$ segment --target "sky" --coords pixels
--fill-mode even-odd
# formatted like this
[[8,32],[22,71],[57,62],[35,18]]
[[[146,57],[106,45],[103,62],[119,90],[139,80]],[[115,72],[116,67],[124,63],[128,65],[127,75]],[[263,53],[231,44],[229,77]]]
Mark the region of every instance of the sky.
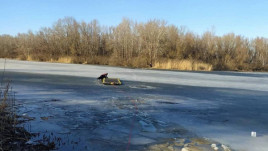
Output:
[[0,35],[7,34],[15,36],[18,33],[25,33],[31,30],[34,32],[38,31],[41,27],[51,27],[59,19],[66,17],[73,17],[78,21],[82,21],[89,22],[94,19],[97,19],[101,25],[110,26],[117,26],[125,17],[138,22],[145,22],[151,19],[161,19],[167,21],[168,24],[172,24],[179,27],[183,26],[195,33],[200,35],[206,31],[213,30],[215,34],[220,36],[231,32],[248,38],[263,37],[268,38],[268,0],[0,0]]

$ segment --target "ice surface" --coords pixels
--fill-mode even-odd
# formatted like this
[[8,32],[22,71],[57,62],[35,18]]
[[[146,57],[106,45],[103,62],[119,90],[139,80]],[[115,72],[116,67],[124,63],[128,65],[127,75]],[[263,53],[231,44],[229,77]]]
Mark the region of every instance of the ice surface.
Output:
[[[183,85],[192,86],[212,87],[223,88],[230,88],[251,90],[268,91],[268,73],[254,73],[246,72],[242,73],[230,72],[182,72],[170,71],[152,70],[134,69],[114,67],[107,66],[85,65],[53,63],[37,62],[32,62],[12,60],[7,60],[6,65],[7,71],[45,74],[62,75],[76,76],[89,77],[95,78],[104,72],[109,73],[110,77],[117,77],[123,80],[133,81],[148,82]],[[29,80],[31,81],[42,80],[33,78]],[[0,59],[1,63],[3,64],[5,60]],[[25,79],[26,81],[30,79]]]
[[[48,131],[60,136],[64,135],[64,140],[72,142],[58,150],[67,150],[74,147],[79,150],[126,150],[130,132],[132,137],[130,149],[141,150],[146,145],[154,144],[172,138],[179,138],[183,136],[197,135],[218,141],[234,149],[244,151],[268,151],[268,145],[268,77],[268,73],[230,72],[190,72],[168,71],[123,68],[103,66],[44,63],[7,60],[6,71],[6,78],[12,79],[12,85],[16,95],[19,113],[35,118],[26,128],[34,132],[43,132]],[[119,86],[108,86],[100,85],[96,79],[100,74],[108,72],[110,77],[120,78],[125,85]],[[251,137],[251,131],[257,132],[257,138]],[[0,67],[4,61],[0,59]]]

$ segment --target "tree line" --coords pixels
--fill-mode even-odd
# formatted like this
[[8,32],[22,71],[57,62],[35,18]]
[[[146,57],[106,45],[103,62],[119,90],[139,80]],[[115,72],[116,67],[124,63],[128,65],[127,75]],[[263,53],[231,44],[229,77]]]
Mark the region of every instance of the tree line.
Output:
[[70,58],[72,63],[77,63],[98,64],[137,67],[152,67],[155,63],[160,61],[164,62],[168,60],[188,60],[206,63],[212,65],[214,70],[232,70],[261,71],[268,70],[268,39],[260,37],[253,39],[246,38],[242,36],[231,33],[221,36],[216,36],[213,31],[208,31],[200,35],[194,33],[183,27],[177,27],[173,25],[169,25],[166,21],[156,19],[145,22],[137,22],[127,19],[123,19],[121,23],[114,27],[101,26],[97,20],[93,20],[88,23],[83,21],[79,22],[70,16],[57,21],[50,27],[41,28],[38,32],[19,33],[15,36],[5,35],[0,35],[0,57],[13,58],[24,60],[51,61],[52,60],[56,61],[65,58]]

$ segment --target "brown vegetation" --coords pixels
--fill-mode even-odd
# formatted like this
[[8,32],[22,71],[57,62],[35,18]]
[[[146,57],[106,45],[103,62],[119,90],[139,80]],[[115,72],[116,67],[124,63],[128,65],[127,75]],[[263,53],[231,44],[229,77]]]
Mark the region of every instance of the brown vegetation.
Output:
[[60,19],[49,28],[43,28],[34,33],[30,31],[21,35],[20,33],[15,36],[4,35],[0,36],[0,57],[15,58],[25,60],[47,61],[70,63],[98,64],[137,67],[149,67],[188,70],[236,70],[259,71],[268,70],[268,40],[264,38],[249,39],[232,33],[221,36],[216,36],[213,32],[209,31],[201,35],[195,34],[182,28],[175,27],[174,25],[168,25],[165,21],[157,20],[150,20],[145,23],[134,22],[128,19],[123,19],[121,23],[115,27],[104,27],[99,25],[98,21],[94,20],[88,23],[84,22],[78,22],[73,18],[68,17]]
[[211,71],[212,69],[212,65],[210,64],[204,63],[199,61],[185,60],[170,60],[170,59],[168,60],[155,62],[153,68],[159,69],[163,69],[180,70],[186,70],[203,71]]
[[[25,142],[29,139],[30,135],[22,128],[20,128],[16,127],[17,124],[16,115],[14,111],[14,100],[12,96],[10,96],[9,89],[9,84],[6,84],[8,85],[4,88],[0,90],[0,150],[14,150],[14,144],[18,144],[20,142]],[[25,135],[20,135],[23,134]]]

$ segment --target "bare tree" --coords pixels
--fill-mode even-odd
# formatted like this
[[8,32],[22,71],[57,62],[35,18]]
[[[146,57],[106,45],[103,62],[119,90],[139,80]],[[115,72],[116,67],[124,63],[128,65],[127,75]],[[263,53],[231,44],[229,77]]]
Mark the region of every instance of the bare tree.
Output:
[[177,60],[187,59],[193,61],[199,61],[211,64],[215,70],[268,70],[268,40],[264,38],[260,37],[250,40],[239,35],[231,33],[221,36],[216,36],[213,31],[208,31],[201,35],[196,34],[188,30],[184,27],[179,28],[173,25],[168,25],[164,20],[150,20],[147,22],[134,22],[129,19],[124,18],[118,26],[112,27],[104,27],[99,24],[97,20],[93,20],[89,23],[76,21],[73,17],[66,17],[57,21],[50,27],[45,27],[34,33],[30,31],[26,33],[20,33],[15,36],[3,35],[0,36],[0,57],[4,57],[26,59],[31,59],[43,61],[57,60],[63,57],[67,57],[76,60],[72,62],[81,63],[109,64],[125,66],[146,67],[153,66],[154,63],[160,60],[176,59]]

